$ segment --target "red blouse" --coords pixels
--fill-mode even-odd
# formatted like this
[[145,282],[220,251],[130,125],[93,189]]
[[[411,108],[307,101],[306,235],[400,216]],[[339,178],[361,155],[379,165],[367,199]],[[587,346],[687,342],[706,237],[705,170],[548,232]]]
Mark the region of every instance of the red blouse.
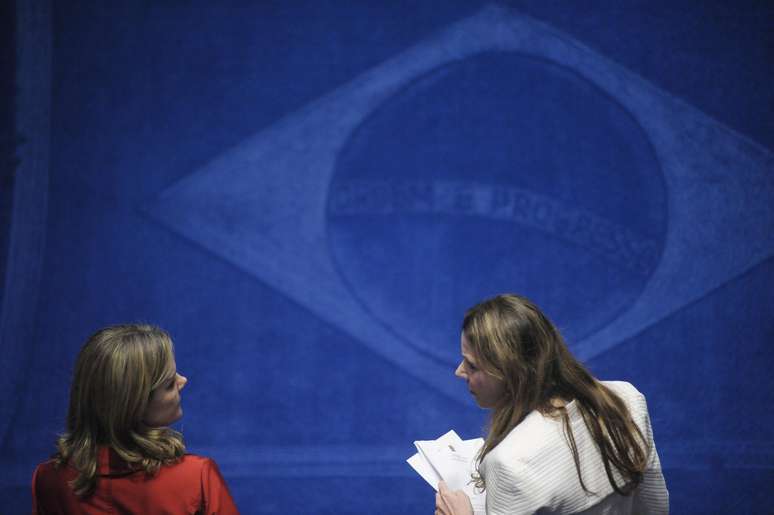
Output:
[[149,476],[143,471],[132,470],[112,449],[105,447],[98,450],[98,478],[95,492],[83,500],[78,498],[67,483],[77,476],[76,470],[68,466],[55,468],[52,460],[36,466],[32,481],[33,515],[58,514],[101,514],[108,513],[131,514],[186,514],[227,515],[239,513],[216,463],[211,459],[187,453],[177,464],[161,467],[156,475]]

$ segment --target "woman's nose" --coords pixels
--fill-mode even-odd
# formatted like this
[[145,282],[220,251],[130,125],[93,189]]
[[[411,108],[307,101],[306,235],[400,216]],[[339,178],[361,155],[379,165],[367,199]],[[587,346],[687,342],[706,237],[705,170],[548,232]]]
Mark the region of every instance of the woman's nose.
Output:
[[186,377],[180,374],[176,374],[178,375],[177,382],[177,386],[178,390],[180,390],[186,385],[187,381],[188,381]]
[[464,367],[463,369],[463,363],[461,362],[458,366],[455,371],[455,376],[465,379]]

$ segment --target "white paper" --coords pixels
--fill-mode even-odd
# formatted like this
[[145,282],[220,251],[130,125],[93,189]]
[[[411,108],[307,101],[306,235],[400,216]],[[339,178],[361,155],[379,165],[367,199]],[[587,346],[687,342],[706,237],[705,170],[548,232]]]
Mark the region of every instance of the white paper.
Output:
[[439,478],[430,484],[437,490],[438,488],[437,483],[442,479],[446,481],[446,477],[444,477],[444,471],[449,472],[452,465],[449,464],[450,455],[454,452],[456,448],[462,445],[462,439],[452,430],[435,440],[415,441],[414,443],[420,455],[430,466]]
[[464,441],[452,430],[435,440],[422,440],[414,442],[418,452],[406,460],[410,466],[427,482],[437,491],[439,481],[444,480],[451,490],[461,490],[467,494],[470,499],[475,513],[483,513],[485,508],[485,493],[477,491],[472,483],[472,475],[475,471],[475,458],[484,441],[479,438]]
[[416,453],[407,460],[410,466],[427,482],[437,490],[437,486],[441,478],[426,459],[418,453]]

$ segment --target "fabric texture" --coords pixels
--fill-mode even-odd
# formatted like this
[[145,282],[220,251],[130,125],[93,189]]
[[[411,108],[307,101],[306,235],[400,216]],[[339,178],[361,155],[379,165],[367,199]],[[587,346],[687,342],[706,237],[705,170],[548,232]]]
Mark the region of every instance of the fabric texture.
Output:
[[161,467],[157,474],[150,476],[143,471],[132,470],[111,448],[104,447],[99,449],[98,466],[99,476],[95,492],[83,500],[75,496],[68,483],[76,477],[75,469],[68,466],[55,468],[53,460],[39,464],[34,471],[32,483],[33,515],[62,514],[82,514],[87,515],[104,513],[158,515],[186,514],[227,515],[239,513],[216,463],[211,459],[187,453],[177,464]]
[[[599,452],[574,400],[566,406],[577,447],[584,484],[592,493],[585,492],[581,486],[571,451],[565,436],[561,419],[546,416],[533,411],[516,427],[482,461],[480,472],[486,483],[486,515],[517,514],[572,514],[581,513],[590,515],[613,514],[621,515],[630,514],[667,514],[669,510],[669,498],[653,436],[645,397],[628,382],[602,382],[624,401],[647,442],[649,463],[642,482],[631,496],[622,496],[614,492],[606,473]],[[622,484],[621,478],[614,473],[618,484]]]

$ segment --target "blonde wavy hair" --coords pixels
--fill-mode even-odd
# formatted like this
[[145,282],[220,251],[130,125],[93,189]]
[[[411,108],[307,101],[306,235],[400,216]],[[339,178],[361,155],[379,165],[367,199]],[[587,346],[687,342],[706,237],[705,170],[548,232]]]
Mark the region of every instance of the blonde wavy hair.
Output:
[[143,420],[152,392],[175,375],[173,343],[168,334],[161,329],[150,325],[128,324],[108,327],[100,330],[89,338],[78,355],[71,387],[66,432],[57,439],[58,452],[54,456],[56,466],[69,465],[79,472],[70,485],[77,496],[85,497],[94,492],[98,478],[97,463],[99,446],[109,446],[132,467],[152,475],[163,465],[174,463],[186,453],[182,435],[168,427],[147,427]]
[[[477,460],[478,467],[489,452],[493,449],[531,412],[536,410],[546,415],[561,417],[567,442],[572,453],[581,487],[588,493],[581,472],[579,456],[568,414],[562,402],[575,400],[585,423],[601,454],[602,461],[611,486],[618,494],[629,495],[642,480],[647,463],[646,442],[638,426],[634,423],[626,405],[616,394],[593,377],[583,365],[572,356],[559,332],[538,307],[524,297],[511,294],[503,294],[480,303],[467,311],[463,320],[462,331],[483,371],[504,384],[504,395],[492,412],[488,433]],[[478,488],[485,489],[485,480],[477,473],[473,478]],[[623,481],[619,484],[612,473],[615,468]]]

